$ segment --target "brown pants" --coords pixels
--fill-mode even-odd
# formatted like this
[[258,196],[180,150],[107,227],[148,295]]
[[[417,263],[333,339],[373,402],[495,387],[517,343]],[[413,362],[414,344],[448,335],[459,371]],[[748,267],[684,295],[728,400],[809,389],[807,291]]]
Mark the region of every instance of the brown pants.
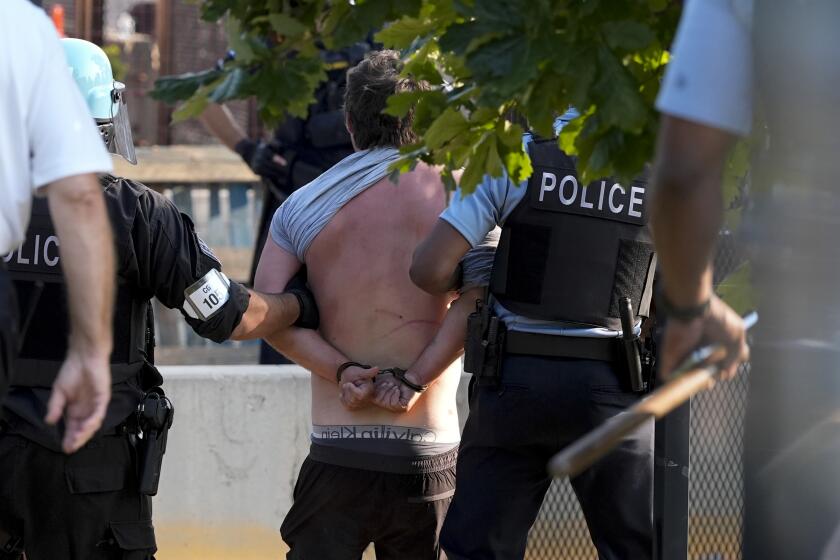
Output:
[[294,491],[294,504],[281,526],[282,537],[290,548],[287,558],[305,560],[359,560],[367,546],[373,541],[378,560],[434,560],[439,558],[438,536],[454,490],[455,480],[455,466],[422,474],[399,474],[344,467],[320,462],[308,457],[303,464]]

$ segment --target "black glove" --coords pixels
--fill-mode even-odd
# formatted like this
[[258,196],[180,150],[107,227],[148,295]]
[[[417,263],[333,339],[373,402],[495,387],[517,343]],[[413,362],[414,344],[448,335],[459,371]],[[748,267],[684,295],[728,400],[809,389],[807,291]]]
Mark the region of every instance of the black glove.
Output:
[[263,141],[258,142],[245,138],[238,142],[234,149],[250,167],[253,172],[269,182],[274,186],[287,194],[288,174],[288,169],[286,165],[281,165],[274,160],[275,156],[279,155],[279,147],[274,142],[270,143]]
[[299,316],[294,325],[302,328],[311,329],[317,329],[319,325],[319,312],[315,301],[314,296],[307,286],[307,277],[306,268],[302,267],[300,271],[289,281],[285,288],[285,293],[290,293],[296,296],[298,300],[300,308]]

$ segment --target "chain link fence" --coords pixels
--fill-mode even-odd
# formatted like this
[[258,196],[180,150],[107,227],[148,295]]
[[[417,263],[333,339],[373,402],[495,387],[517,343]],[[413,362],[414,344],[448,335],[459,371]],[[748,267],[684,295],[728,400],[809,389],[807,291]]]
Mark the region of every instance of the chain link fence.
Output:
[[[702,393],[692,399],[689,433],[690,474],[689,483],[688,551],[687,558],[691,560],[741,560],[743,497],[742,454],[744,418],[750,365],[744,365],[736,378],[731,381],[717,384],[713,389]],[[546,496],[539,516],[530,533],[526,556],[527,560],[597,560],[597,554],[591,542],[582,512],[568,480],[555,480]],[[724,231],[720,236],[715,264],[715,282],[718,286],[744,263],[743,255],[730,234]]]

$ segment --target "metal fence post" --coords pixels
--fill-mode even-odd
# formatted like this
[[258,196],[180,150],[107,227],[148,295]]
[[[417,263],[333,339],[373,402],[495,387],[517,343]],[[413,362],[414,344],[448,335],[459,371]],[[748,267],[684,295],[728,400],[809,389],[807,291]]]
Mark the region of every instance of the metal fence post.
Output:
[[654,461],[654,524],[655,528],[654,559],[659,560],[686,560],[688,552],[689,475],[689,430],[691,410],[690,403],[686,403],[656,423],[655,430]]

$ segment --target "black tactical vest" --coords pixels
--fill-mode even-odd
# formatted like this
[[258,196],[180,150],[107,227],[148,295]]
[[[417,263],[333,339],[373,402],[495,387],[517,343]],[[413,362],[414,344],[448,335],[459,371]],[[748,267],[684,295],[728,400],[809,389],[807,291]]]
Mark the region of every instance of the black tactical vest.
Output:
[[620,331],[619,302],[622,297],[630,297],[637,317],[648,316],[656,259],[647,225],[647,186],[644,180],[635,181],[627,188],[608,178],[585,185],[579,183],[574,160],[559,149],[555,139],[534,141],[530,145],[530,155],[534,171],[522,201],[512,212],[504,224],[493,267],[490,286],[491,292],[504,307],[517,314],[530,318],[600,326]]
[[[28,387],[51,387],[67,352],[68,320],[67,301],[59,251],[59,242],[49,215],[46,199],[34,199],[30,224],[23,244],[19,249],[3,257],[18,294],[21,322],[21,350],[15,366],[13,385]],[[144,368],[151,331],[148,327],[151,316],[148,300],[131,293],[131,287],[118,276],[114,309],[112,365],[112,382],[116,384],[138,375]],[[103,178],[104,186],[111,179]]]
[[275,138],[280,147],[280,153],[289,163],[291,185],[292,189],[296,189],[311,181],[354,151],[350,135],[346,128],[343,106],[347,70],[360,62],[370,50],[370,43],[362,42],[347,47],[338,51],[323,51],[322,56],[328,79],[316,89],[314,102],[309,107],[306,119],[289,116],[275,131]]

